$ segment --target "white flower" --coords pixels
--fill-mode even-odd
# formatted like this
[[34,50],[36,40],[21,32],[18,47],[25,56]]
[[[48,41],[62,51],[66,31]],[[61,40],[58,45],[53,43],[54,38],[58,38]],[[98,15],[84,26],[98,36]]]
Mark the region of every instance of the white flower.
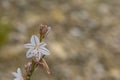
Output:
[[23,80],[22,74],[20,68],[19,69],[18,67],[17,72],[12,72],[12,73],[15,77],[15,79],[13,80]]
[[26,54],[27,59],[28,58],[35,57],[37,61],[39,61],[41,57],[42,53],[44,55],[49,55],[50,54],[49,50],[44,47],[47,45],[47,44],[43,42],[40,43],[39,38],[36,36],[34,34],[31,38],[30,42],[32,42],[24,45],[26,49],[27,47],[29,49]]

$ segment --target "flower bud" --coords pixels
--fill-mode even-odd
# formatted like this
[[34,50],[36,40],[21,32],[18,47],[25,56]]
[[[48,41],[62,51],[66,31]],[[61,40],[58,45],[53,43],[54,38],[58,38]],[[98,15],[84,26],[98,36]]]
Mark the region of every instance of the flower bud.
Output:
[[26,64],[25,65],[25,69],[27,73],[29,73],[31,69],[31,64],[33,63],[29,62]]
[[41,23],[39,31],[40,35],[40,40],[41,40],[47,36],[51,29],[51,27],[46,26],[48,25],[42,25]]

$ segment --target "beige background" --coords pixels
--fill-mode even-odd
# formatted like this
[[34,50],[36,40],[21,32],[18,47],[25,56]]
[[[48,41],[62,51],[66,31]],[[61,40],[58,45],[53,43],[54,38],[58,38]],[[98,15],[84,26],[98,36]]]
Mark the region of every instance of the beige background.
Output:
[[31,35],[35,34],[38,35],[39,29],[39,24],[46,24],[51,26],[52,30],[48,36],[45,41],[48,45],[47,46],[51,53],[51,55],[46,57],[48,63],[51,71],[51,75],[47,75],[42,68],[38,68],[34,73],[31,80],[120,80],[120,23],[120,0],[0,0],[0,57],[0,80],[13,80],[14,76],[10,73],[14,71],[19,67],[21,68],[24,73],[24,64],[30,60],[25,57],[27,49],[24,48],[24,44],[29,42]]

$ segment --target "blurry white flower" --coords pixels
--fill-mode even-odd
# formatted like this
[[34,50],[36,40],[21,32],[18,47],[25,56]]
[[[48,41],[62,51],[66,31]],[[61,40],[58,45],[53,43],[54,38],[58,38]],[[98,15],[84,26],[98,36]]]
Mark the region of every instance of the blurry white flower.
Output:
[[19,67],[17,70],[17,72],[12,72],[12,73],[15,77],[15,79],[13,80],[24,80],[20,69]]
[[39,61],[41,57],[41,54],[45,55],[49,55],[50,54],[48,49],[45,48],[45,47],[47,44],[43,42],[40,43],[39,38],[37,36],[33,35],[31,38],[30,42],[32,42],[24,45],[26,47],[24,48],[29,48],[29,50],[27,52],[26,57],[28,58],[35,57],[37,61]]

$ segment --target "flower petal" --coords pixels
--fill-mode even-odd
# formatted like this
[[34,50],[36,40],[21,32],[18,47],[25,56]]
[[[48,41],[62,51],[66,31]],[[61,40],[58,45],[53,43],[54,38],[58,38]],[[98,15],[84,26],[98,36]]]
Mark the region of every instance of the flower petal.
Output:
[[17,70],[17,74],[16,72],[11,73],[15,76],[15,79],[13,80],[23,80],[22,72],[21,71],[19,67]]
[[32,44],[28,43],[29,44],[24,44],[24,47],[27,48],[34,48],[34,46]]
[[16,77],[19,75],[15,72],[12,72],[12,74]]
[[46,55],[50,55],[50,54],[49,50],[43,47],[42,46],[40,50],[42,54]]
[[38,37],[35,35],[34,34],[31,38],[31,43],[34,45],[39,45],[40,42]]
[[35,55],[36,60],[39,61],[41,57],[41,53],[39,52],[38,51]]
[[40,45],[40,47],[43,47],[47,45],[45,42],[41,42]]
[[35,49],[32,51],[33,55],[37,54],[38,50],[36,49]]
[[27,59],[28,58],[31,58],[33,55],[33,49],[29,49],[26,54]]
[[20,68],[18,68],[17,71],[18,75],[21,76],[22,74]]

